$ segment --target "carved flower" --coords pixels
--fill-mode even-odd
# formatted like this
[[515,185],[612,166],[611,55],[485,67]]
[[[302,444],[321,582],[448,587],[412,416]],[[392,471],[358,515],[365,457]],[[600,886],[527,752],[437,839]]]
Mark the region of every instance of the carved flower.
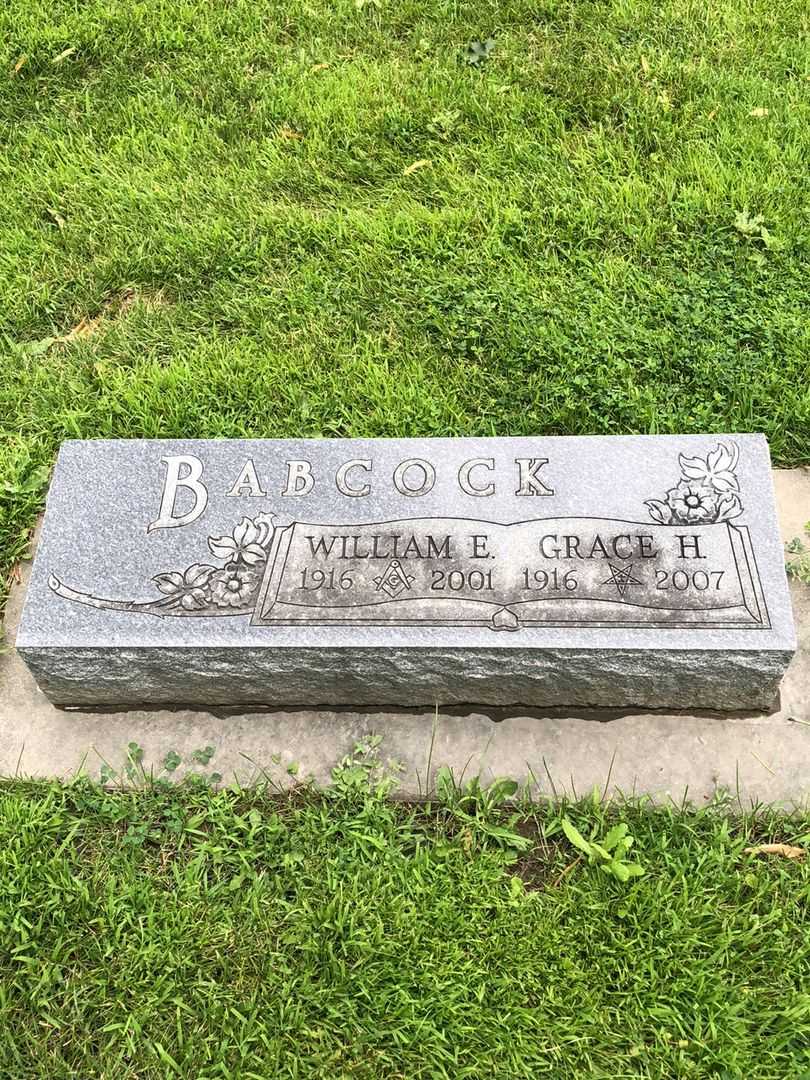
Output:
[[710,522],[715,520],[717,512],[717,493],[707,484],[693,481],[681,480],[676,487],[667,492],[667,501],[674,515],[678,521],[688,523]]
[[218,558],[229,561],[240,561],[249,565],[255,565],[266,558],[266,549],[273,534],[272,515],[260,514],[253,520],[244,517],[230,536],[210,537],[208,542],[211,552]]
[[729,521],[741,515],[743,510],[739,495],[739,484],[735,472],[739,457],[739,447],[731,440],[728,444],[720,443],[704,458],[678,455],[682,474],[678,485],[667,493],[666,501],[652,499],[645,502],[651,518],[659,524],[712,523]]
[[684,479],[710,485],[717,492],[739,492],[739,483],[734,473],[739,457],[738,446],[732,442],[730,446],[720,442],[704,459],[697,457],[689,458],[682,454],[678,456]]
[[237,607],[242,606],[250,600],[258,585],[259,577],[256,573],[249,569],[231,565],[221,570],[215,571],[211,576],[211,598],[216,605],[222,607]]
[[182,574],[175,572],[169,572],[156,575],[153,580],[161,592],[174,598],[181,607],[188,611],[201,610],[206,607],[209,601],[208,583],[216,570],[213,566],[194,564]]

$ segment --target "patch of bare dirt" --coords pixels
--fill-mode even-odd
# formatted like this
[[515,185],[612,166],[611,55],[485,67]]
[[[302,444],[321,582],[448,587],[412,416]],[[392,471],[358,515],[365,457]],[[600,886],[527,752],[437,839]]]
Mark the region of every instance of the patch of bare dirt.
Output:
[[53,344],[69,344],[92,336],[114,321],[125,317],[132,308],[138,305],[149,311],[159,310],[170,305],[162,290],[144,291],[131,287],[123,290],[118,294],[105,300],[99,312],[92,316],[86,315],[67,333],[54,339]]

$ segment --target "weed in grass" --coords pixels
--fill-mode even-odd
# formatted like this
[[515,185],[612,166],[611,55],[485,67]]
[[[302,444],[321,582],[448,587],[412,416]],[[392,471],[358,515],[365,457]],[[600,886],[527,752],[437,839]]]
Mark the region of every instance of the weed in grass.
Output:
[[519,813],[503,815],[503,804],[517,793],[519,784],[508,778],[495,779],[487,786],[482,786],[479,776],[472,777],[465,782],[457,781],[449,767],[443,766],[436,771],[435,782],[437,797],[455,819],[471,829],[474,834],[480,834],[516,852],[524,851],[531,846],[531,840],[516,831],[515,826],[520,817]]
[[[789,576],[810,585],[810,545],[800,537],[796,537],[786,545],[786,551],[790,557],[786,564],[786,569]],[[806,536],[810,538],[810,522],[806,522],[804,529]]]
[[495,46],[495,42],[493,38],[488,38],[484,41],[476,40],[472,41],[467,47],[464,55],[465,63],[470,66],[476,67],[485,64]]
[[[135,741],[128,742],[126,758],[118,770],[109,761],[103,760],[99,770],[99,781],[103,786],[124,785],[130,788],[140,788],[164,785],[183,763],[183,757],[175,750],[169,750],[162,758],[159,769],[155,769],[154,765],[146,761],[144,749]],[[205,773],[188,767],[183,773],[182,780],[189,786],[215,787],[221,783],[224,777],[218,772]],[[208,766],[215,753],[215,747],[208,745],[191,751],[187,764],[193,766],[197,765]]]
[[627,856],[635,838],[629,834],[626,822],[617,823],[602,837],[597,838],[596,829],[592,831],[590,838],[586,840],[566,815],[562,817],[561,823],[562,831],[573,846],[586,856],[589,862],[622,883],[626,883],[632,878],[643,875],[643,869],[639,863],[629,860]]

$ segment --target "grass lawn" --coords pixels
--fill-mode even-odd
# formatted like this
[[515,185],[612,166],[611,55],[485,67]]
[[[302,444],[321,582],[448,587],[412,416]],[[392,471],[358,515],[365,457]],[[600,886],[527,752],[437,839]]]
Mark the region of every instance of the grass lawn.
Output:
[[[777,465],[810,462],[810,332],[808,323],[810,103],[806,1],[505,0],[498,4],[413,0],[266,0],[4,0],[0,19],[0,603],[41,501],[56,448],[65,437],[529,434],[765,430]],[[9,782],[0,788],[0,1076],[12,1078],[447,1078],[628,1077],[763,1080],[810,1077],[809,862],[746,856],[744,847],[764,839],[808,844],[810,819],[622,807],[645,875],[624,884],[579,857],[561,832],[560,809],[526,807],[512,827],[496,812],[398,807],[367,787],[362,770],[343,776],[333,794],[284,797],[187,787],[108,793],[85,782],[65,787]],[[568,809],[581,831],[605,836],[605,809],[592,803]],[[489,59],[465,64],[467,45],[493,37]]]
[[[809,863],[744,854],[745,847],[765,840],[808,842],[810,820],[751,815],[732,820],[719,807],[694,813],[626,807],[615,810],[630,827],[644,875],[624,885],[578,857],[560,832],[561,809],[526,807],[511,829],[493,810],[477,817],[461,804],[417,808],[397,805],[374,791],[354,762],[327,797],[310,792],[284,797],[186,787],[107,793],[85,782],[67,787],[10,783],[0,787],[0,1072],[8,1078],[190,1078],[400,1078],[404,1080],[620,1078],[784,1080],[810,1076],[810,939],[808,927]],[[604,836],[611,816],[592,800],[566,811],[582,830]]]
[[[808,321],[810,98],[806,2],[648,0],[510,0],[485,6],[442,0],[312,0],[308,3],[72,0],[5,0],[0,14],[0,580],[20,553],[58,443],[65,437],[517,434],[765,430],[779,465],[810,461],[810,374]],[[466,45],[493,35],[489,60],[465,65]]]

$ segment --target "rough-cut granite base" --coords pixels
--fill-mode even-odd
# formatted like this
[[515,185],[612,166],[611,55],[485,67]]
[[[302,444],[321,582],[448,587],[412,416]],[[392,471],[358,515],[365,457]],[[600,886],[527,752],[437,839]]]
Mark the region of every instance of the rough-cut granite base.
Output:
[[66,649],[26,648],[20,651],[44,693],[59,705],[93,705],[99,701],[133,707],[146,700],[155,704],[301,706],[356,705],[381,706],[406,703],[415,706],[469,704],[543,706],[640,706],[657,709],[678,701],[682,707],[709,710],[766,710],[774,706],[781,678],[792,654],[788,652],[637,650],[413,650],[337,649],[301,650],[234,648],[230,649]]

